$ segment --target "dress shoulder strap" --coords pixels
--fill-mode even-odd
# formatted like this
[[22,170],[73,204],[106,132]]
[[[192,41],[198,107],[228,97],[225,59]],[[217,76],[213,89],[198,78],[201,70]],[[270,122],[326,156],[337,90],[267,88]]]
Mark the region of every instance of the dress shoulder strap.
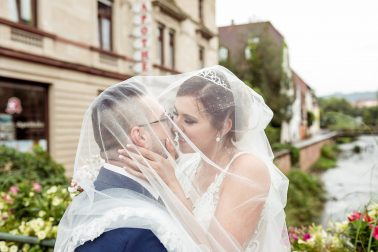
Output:
[[226,173],[229,169],[231,165],[234,161],[235,159],[242,155],[248,153],[246,152],[239,152],[235,154],[227,165],[224,171],[226,171]]
[[246,152],[239,152],[235,154],[225,168],[220,174],[218,174],[214,181],[209,187],[211,193],[218,193],[220,189],[222,183],[231,165],[235,159],[242,155],[248,153]]

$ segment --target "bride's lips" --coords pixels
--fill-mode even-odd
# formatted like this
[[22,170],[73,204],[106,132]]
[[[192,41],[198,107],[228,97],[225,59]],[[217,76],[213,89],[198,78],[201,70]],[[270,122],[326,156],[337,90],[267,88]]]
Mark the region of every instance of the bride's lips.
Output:
[[179,143],[186,143],[186,141],[183,137],[179,135],[178,139]]

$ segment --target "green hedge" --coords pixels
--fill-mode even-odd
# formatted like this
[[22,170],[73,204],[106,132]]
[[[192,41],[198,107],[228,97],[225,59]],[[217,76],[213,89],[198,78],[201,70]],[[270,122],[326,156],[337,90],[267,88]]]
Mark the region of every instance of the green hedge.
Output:
[[322,147],[321,151],[321,155],[319,159],[312,165],[311,169],[316,172],[320,172],[323,171],[336,167],[336,163],[338,154],[339,154],[339,150],[336,144],[329,144],[331,145],[326,145]]
[[[11,148],[0,146],[0,232],[16,235],[23,235],[36,237],[40,240],[49,239],[55,239],[59,222],[64,212],[71,200],[71,196],[67,189],[68,182],[65,176],[65,170],[63,166],[57,163],[44,151],[38,147],[33,149],[32,153],[27,153],[19,152]],[[51,251],[53,249],[39,245],[24,244],[16,242],[8,242],[0,241],[0,251],[23,251],[40,252]]]
[[27,153],[19,152],[14,149],[3,146],[0,146],[0,191],[6,190],[13,185],[17,184],[26,180],[39,182],[42,186],[57,185],[68,185],[68,182],[65,176],[65,170],[63,166],[57,163],[44,151],[39,147],[35,147],[31,153]]
[[288,199],[286,208],[287,220],[288,226],[296,226],[309,225],[314,222],[317,223],[320,219],[324,204],[326,199],[324,187],[318,177],[301,171],[297,169],[292,169],[287,175],[289,180]]

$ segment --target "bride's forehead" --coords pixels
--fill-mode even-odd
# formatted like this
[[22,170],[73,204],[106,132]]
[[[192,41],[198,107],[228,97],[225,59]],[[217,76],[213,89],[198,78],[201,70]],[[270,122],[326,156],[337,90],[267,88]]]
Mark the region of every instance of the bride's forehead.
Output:
[[201,111],[203,111],[203,104],[197,99],[193,96],[179,96],[176,98],[175,105],[176,109],[180,111],[177,112],[192,114],[201,114]]

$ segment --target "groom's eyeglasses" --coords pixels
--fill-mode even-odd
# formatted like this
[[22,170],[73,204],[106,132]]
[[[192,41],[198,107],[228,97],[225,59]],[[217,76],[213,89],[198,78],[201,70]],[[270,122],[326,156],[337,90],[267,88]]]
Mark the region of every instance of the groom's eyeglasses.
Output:
[[167,123],[169,126],[174,117],[171,113],[165,112],[163,117],[155,121],[150,122],[145,124],[138,125],[138,126],[143,127],[149,125],[151,125],[157,123]]

